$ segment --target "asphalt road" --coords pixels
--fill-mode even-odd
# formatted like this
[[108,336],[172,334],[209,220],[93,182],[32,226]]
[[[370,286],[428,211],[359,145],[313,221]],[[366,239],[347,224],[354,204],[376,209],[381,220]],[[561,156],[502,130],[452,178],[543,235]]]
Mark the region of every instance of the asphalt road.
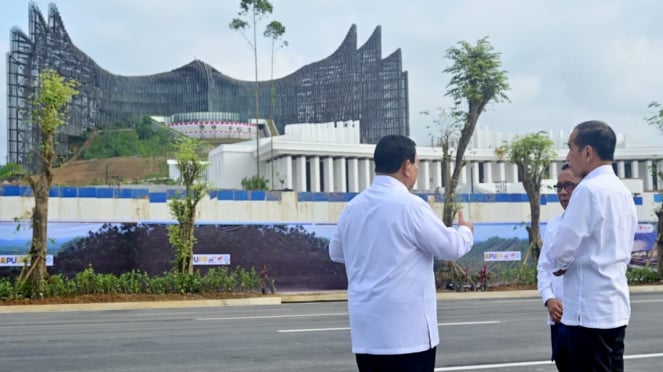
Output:
[[[19,313],[0,314],[0,371],[166,371],[357,371],[351,354],[346,302],[319,302],[258,306],[65,312]],[[549,360],[549,338],[544,309],[538,298],[499,298],[495,299],[445,300],[439,301],[439,316],[441,343],[438,348],[436,371],[555,371],[554,365]],[[663,320],[659,315],[663,306],[663,296],[659,293],[636,293],[631,296],[633,312],[631,324],[627,329],[626,350],[626,371],[662,371],[663,355]]]

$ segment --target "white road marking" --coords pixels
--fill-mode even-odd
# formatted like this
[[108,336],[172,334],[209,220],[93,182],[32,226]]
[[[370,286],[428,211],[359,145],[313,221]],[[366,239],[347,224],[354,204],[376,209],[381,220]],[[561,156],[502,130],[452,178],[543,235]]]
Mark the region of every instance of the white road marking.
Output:
[[224,317],[202,318],[196,318],[195,320],[203,321],[214,320],[242,320],[263,319],[286,318],[309,317],[335,316],[347,316],[347,312],[343,313],[333,313],[311,314],[298,314],[278,315],[256,316],[230,317]]
[[[473,365],[450,367],[443,367],[434,369],[435,372],[460,371],[503,368],[519,367],[543,365],[554,365],[554,362],[550,361],[533,361],[529,362],[519,362],[509,363],[489,364]],[[645,354],[625,355],[624,360],[633,359],[637,359],[656,358],[663,357],[663,353],[655,353],[651,354]]]
[[[277,333],[287,333],[310,332],[320,332],[331,331],[350,330],[350,327],[337,327],[333,328],[321,328],[299,329],[294,329],[278,330]],[[501,321],[479,321],[477,322],[463,322],[441,323],[438,324],[439,327],[448,326],[455,326],[474,325],[497,324]]]

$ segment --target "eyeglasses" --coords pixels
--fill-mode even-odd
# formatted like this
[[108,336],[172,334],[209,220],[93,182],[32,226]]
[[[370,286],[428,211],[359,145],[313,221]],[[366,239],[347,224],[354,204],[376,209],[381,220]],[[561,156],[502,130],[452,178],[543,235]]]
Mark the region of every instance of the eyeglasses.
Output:
[[575,183],[569,182],[567,182],[563,183],[558,183],[552,186],[555,188],[557,192],[561,192],[563,188],[564,189],[568,192],[574,191],[572,190],[578,185]]

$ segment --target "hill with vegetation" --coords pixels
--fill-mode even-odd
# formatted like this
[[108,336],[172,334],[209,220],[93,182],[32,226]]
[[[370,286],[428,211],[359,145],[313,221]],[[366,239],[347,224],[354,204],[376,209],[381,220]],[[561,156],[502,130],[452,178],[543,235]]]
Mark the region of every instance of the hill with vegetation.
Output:
[[166,160],[174,155],[174,144],[179,134],[164,126],[153,122],[149,117],[145,117],[141,120],[133,120],[128,127],[113,129],[104,129],[89,132],[78,148],[72,148],[73,157],[55,169],[53,185],[81,186],[86,185],[106,185],[152,183],[168,183],[168,169]]

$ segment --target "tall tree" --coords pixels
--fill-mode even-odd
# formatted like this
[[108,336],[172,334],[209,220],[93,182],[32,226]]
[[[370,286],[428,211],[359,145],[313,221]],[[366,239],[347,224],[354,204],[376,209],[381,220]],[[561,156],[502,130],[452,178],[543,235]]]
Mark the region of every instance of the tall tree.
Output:
[[455,101],[451,113],[453,119],[461,123],[460,134],[456,150],[453,171],[449,180],[445,185],[445,203],[443,211],[443,220],[446,225],[451,226],[454,214],[454,203],[447,203],[448,200],[454,201],[461,170],[465,164],[464,155],[481,114],[492,100],[497,103],[509,100],[505,93],[509,88],[507,72],[501,69],[501,53],[495,52],[487,37],[478,40],[475,46],[463,41],[458,42],[458,46],[449,48],[445,56],[454,63],[445,69],[445,73],[451,74],[451,79],[447,86],[446,95],[451,97]]
[[177,220],[177,224],[168,226],[168,238],[176,253],[175,271],[177,272],[193,274],[193,250],[196,240],[194,234],[197,205],[204,196],[208,187],[204,179],[207,164],[203,163],[199,154],[200,142],[196,139],[187,137],[180,140],[177,145],[176,160],[176,166],[180,173],[179,181],[184,187],[184,194],[177,195],[170,200],[168,205],[172,216]]
[[529,249],[523,262],[527,262],[529,256],[531,255],[534,261],[537,262],[542,245],[542,241],[540,231],[540,198],[541,182],[548,173],[550,165],[556,157],[557,153],[553,148],[554,142],[547,136],[545,132],[539,132],[522,136],[516,136],[511,143],[505,144],[496,149],[496,153],[506,151],[510,162],[516,164],[524,188],[528,196],[530,208],[530,224],[527,228],[529,240]]
[[59,128],[67,124],[65,112],[66,106],[77,93],[77,82],[73,80],[66,80],[54,70],[46,69],[39,74],[35,95],[32,100],[32,107],[31,116],[33,124],[39,128],[39,145],[35,155],[39,160],[38,172],[27,176],[26,178],[33,191],[35,202],[31,217],[31,222],[33,231],[31,245],[29,252],[30,262],[30,268],[24,267],[19,278],[19,283],[29,283],[31,289],[37,293],[41,293],[47,273],[46,266],[48,210],[49,193],[53,178],[52,171],[56,161],[54,135]]
[[[660,206],[655,211],[658,220],[657,227],[658,233],[656,243],[658,255],[657,262],[657,269],[659,273],[663,273],[663,201]],[[663,133],[663,110],[660,103],[654,101],[650,103],[648,107],[650,108],[656,109],[656,112],[652,114],[653,115],[645,119],[649,125],[659,128]],[[662,185],[663,183],[663,170],[657,167],[652,170],[655,177],[658,177],[659,183],[659,189],[663,189]]]
[[[258,65],[257,30],[258,24],[264,17],[273,12],[273,5],[267,0],[240,0],[240,10],[238,13],[238,18],[234,18],[228,26],[232,29],[241,32],[247,42],[253,51],[254,57],[255,85],[255,113],[256,135],[256,170],[258,178],[260,178],[260,163],[259,148],[260,144],[258,131],[259,127],[258,121],[260,117],[259,102]],[[247,29],[252,29],[252,34],[250,38],[246,34]]]
[[276,134],[276,126],[274,122],[274,113],[276,104],[276,100],[274,76],[274,66],[275,62],[274,57],[276,50],[288,45],[287,41],[282,39],[285,32],[285,26],[281,23],[277,21],[273,21],[268,24],[263,35],[271,40],[270,89],[270,117],[269,124],[270,140],[270,152],[271,162],[270,160],[271,176],[270,180],[273,190],[275,182],[273,151],[273,138]]

